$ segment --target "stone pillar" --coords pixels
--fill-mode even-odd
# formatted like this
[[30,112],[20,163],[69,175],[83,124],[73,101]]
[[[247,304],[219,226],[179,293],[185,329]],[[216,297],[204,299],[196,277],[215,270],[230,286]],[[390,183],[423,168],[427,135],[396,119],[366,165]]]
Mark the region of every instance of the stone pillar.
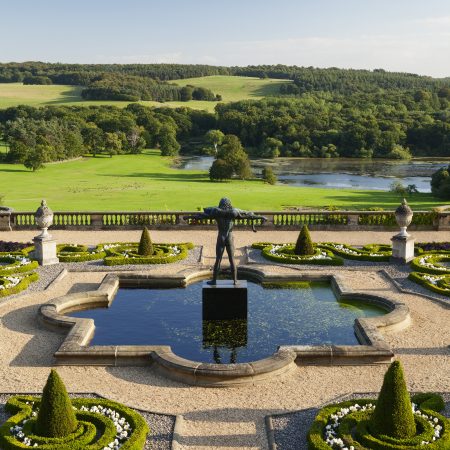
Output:
[[406,236],[399,234],[391,238],[392,244],[392,253],[391,262],[397,263],[401,263],[405,264],[411,261],[414,257],[414,246],[415,238],[409,235]]
[[11,214],[8,212],[3,212],[5,213],[0,213],[0,231],[12,231],[11,223],[10,220]]
[[407,228],[411,222],[413,217],[413,212],[407,203],[406,199],[403,199],[402,204],[396,209],[395,214],[396,221],[400,228],[400,233],[391,238],[392,244],[392,253],[391,262],[406,264],[414,258],[414,243],[415,239],[406,232]]
[[33,258],[38,261],[39,264],[44,266],[58,263],[56,241],[47,231],[48,227],[52,225],[53,221],[53,212],[47,205],[45,200],[42,200],[41,205],[36,212],[35,217],[36,223],[42,230],[41,234],[33,239],[35,246],[35,250],[33,253]]
[[59,263],[59,260],[57,256],[56,240],[52,238],[52,236],[48,234],[47,236],[36,236],[33,240],[35,247],[33,254],[33,259],[37,260],[40,265],[44,266]]

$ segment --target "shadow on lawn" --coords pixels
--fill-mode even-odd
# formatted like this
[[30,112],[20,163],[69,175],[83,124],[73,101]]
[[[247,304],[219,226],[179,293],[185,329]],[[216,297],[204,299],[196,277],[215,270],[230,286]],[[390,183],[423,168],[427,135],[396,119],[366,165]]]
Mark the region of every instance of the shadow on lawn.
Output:
[[102,176],[118,178],[143,178],[161,180],[169,181],[192,182],[196,182],[201,183],[210,182],[208,175],[191,174],[187,173],[175,174],[170,174],[145,172],[135,173],[137,172],[120,175],[118,174],[99,174],[99,176]]

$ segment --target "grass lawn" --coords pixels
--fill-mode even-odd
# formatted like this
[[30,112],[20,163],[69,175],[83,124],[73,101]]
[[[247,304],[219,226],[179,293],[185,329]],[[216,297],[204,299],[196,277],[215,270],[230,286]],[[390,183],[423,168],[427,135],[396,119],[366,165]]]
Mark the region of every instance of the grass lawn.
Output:
[[[130,102],[120,101],[84,101],[80,95],[82,88],[77,86],[57,85],[24,85],[20,83],[0,83],[0,108],[5,108],[25,104],[33,106],[56,105],[71,105],[84,106],[109,104],[121,107],[127,106]],[[244,77],[222,76],[212,76],[173,81],[182,86],[189,84],[209,88],[215,93],[221,94],[224,102],[236,101],[244,99],[257,99],[271,94],[277,91],[281,83],[290,83],[291,81],[285,80],[263,79]],[[189,107],[195,109],[202,109],[212,112],[217,102],[199,101],[161,103],[150,101],[144,101],[140,104],[151,106]]]
[[[121,210],[126,211],[149,210],[194,210],[198,207],[216,205],[221,197],[228,196],[236,207],[257,210],[281,210],[283,206],[322,207],[332,205],[349,209],[357,209],[375,206],[392,209],[399,205],[399,197],[387,192],[373,191],[290,187],[281,185],[271,186],[258,180],[248,181],[210,182],[206,172],[171,169],[171,158],[160,157],[158,150],[148,150],[140,155],[119,155],[112,158],[106,157],[91,158],[49,165],[43,169],[34,173],[20,165],[0,164],[0,196],[4,196],[4,204],[18,211],[35,211],[44,197],[54,211],[102,211]],[[408,200],[414,209],[428,209],[443,203],[428,194],[416,194]]]

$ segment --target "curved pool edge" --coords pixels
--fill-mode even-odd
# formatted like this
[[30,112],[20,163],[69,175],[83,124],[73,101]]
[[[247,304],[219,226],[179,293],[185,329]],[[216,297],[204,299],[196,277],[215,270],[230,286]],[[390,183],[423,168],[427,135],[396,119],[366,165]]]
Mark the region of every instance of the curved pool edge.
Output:
[[344,289],[343,275],[328,273],[302,273],[294,276],[282,274],[272,275],[265,272],[264,268],[246,266],[239,272],[246,277],[258,281],[293,281],[298,280],[329,281],[338,299],[356,299],[379,306],[388,311],[384,316],[356,319],[354,326],[360,345],[281,346],[272,356],[253,362],[232,364],[216,364],[197,362],[182,358],[172,352],[170,346],[88,346],[95,330],[94,319],[68,317],[66,313],[76,310],[97,307],[109,307],[119,287],[154,287],[163,285],[167,287],[179,287],[210,277],[210,271],[206,269],[198,270],[187,269],[176,276],[166,277],[130,272],[118,274],[110,273],[106,275],[96,291],[68,294],[54,299],[39,308],[38,317],[43,326],[68,334],[55,355],[57,365],[141,366],[152,366],[156,372],[173,380],[193,385],[217,387],[236,386],[263,381],[290,371],[298,365],[356,365],[390,363],[395,355],[379,330],[401,330],[410,324],[409,308],[403,303],[387,298]]

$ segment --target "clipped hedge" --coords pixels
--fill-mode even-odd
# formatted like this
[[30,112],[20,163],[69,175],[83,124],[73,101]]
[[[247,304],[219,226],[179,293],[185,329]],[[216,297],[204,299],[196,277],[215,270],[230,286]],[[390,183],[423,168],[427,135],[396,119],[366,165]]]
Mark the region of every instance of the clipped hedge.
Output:
[[374,244],[368,244],[361,248],[357,248],[349,245],[329,242],[325,242],[317,244],[318,247],[326,249],[346,259],[365,261],[389,261],[392,255],[392,251],[391,246]]
[[[16,294],[28,288],[28,287],[32,282],[37,281],[39,277],[36,272],[24,275],[11,274],[7,276],[22,278],[20,282],[16,285],[12,287],[8,288],[3,288],[5,289],[0,288],[0,297],[5,297],[9,295]],[[10,282],[6,278],[5,280],[6,275],[0,275],[0,286],[4,286]]]
[[[103,244],[103,248],[107,255],[104,259],[104,264],[108,266],[119,265],[148,264],[165,264],[174,262],[185,259],[188,255],[188,251],[194,247],[193,243],[183,243],[167,244],[163,243],[157,244],[153,244],[153,254],[149,256],[143,256],[138,254],[138,243],[123,243]],[[173,253],[175,247],[177,247],[178,253]]]
[[25,273],[35,269],[38,267],[38,261],[30,261],[27,263],[22,265],[19,259],[25,258],[25,256],[14,254],[4,254],[0,256],[0,262],[8,264],[6,265],[0,265],[0,276],[4,276],[11,275],[19,273]]
[[335,256],[331,251],[317,247],[315,247],[315,253],[312,255],[296,255],[294,252],[294,245],[290,244],[276,245],[270,244],[262,249],[262,254],[266,259],[285,264],[301,264],[324,265],[343,265],[344,261],[340,258]]
[[434,253],[429,253],[418,256],[411,261],[411,267],[417,271],[420,272],[432,274],[437,274],[441,275],[450,274],[450,268],[439,263],[444,262],[450,262],[450,254]]
[[[353,446],[355,450],[410,450],[416,448],[420,448],[432,450],[445,450],[450,448],[450,420],[438,413],[443,405],[442,397],[436,394],[419,394],[412,397],[412,401],[417,404],[422,413],[437,419],[442,428],[440,439],[433,441],[434,429],[424,417],[414,414],[414,420],[416,424],[417,432],[415,436],[405,439],[397,439],[386,436],[374,436],[370,426],[373,409],[368,409],[351,412],[341,420],[335,437],[342,439],[344,446],[348,448]],[[357,399],[329,405],[321,409],[310,428],[307,437],[309,450],[330,450],[330,446],[325,439],[325,431],[330,422],[330,416],[337,413],[343,408],[350,408],[357,404],[367,408],[369,404],[376,405],[377,399]],[[430,443],[422,446],[422,441]]]
[[416,272],[412,272],[408,275],[408,279],[409,279],[419,284],[432,291],[445,296],[450,296],[450,275],[441,275],[425,273]]
[[[75,414],[79,424],[76,430],[68,436],[61,438],[49,438],[33,435],[33,419],[25,424],[24,431],[31,431],[31,435],[26,436],[31,438],[33,443],[38,443],[37,449],[48,450],[102,450],[110,444],[116,437],[117,431],[111,419],[99,413],[81,410],[81,407],[91,408],[97,406],[110,409],[116,412],[128,422],[132,431],[130,436],[121,446],[121,450],[143,450],[149,429],[147,423],[139,413],[119,403],[104,399],[92,398],[77,398],[72,400],[72,404],[77,410]],[[20,424],[31,417],[33,411],[40,406],[41,397],[25,396],[14,396],[9,399],[4,409],[13,415],[0,427],[0,449],[5,450],[14,450],[31,448],[13,437],[9,429]]]
[[89,250],[87,246],[83,245],[67,244],[58,244],[57,247],[57,255],[60,262],[83,262],[102,259],[106,256],[106,252],[103,251],[101,245],[97,245],[93,250]]

